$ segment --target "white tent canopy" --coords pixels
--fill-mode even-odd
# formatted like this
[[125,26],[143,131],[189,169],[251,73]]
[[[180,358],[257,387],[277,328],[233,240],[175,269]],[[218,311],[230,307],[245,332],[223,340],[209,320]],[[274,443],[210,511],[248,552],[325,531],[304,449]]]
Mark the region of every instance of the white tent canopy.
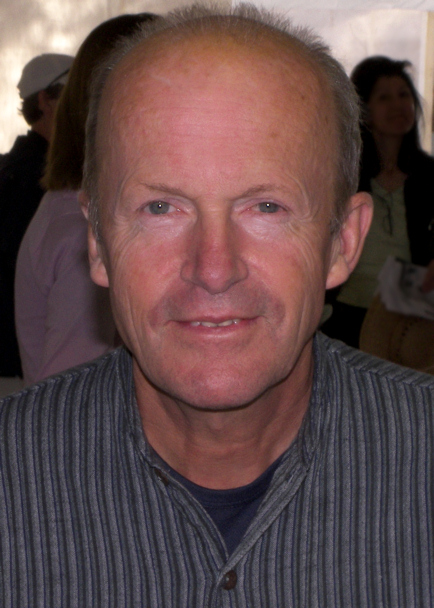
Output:
[[374,10],[397,9],[428,11],[434,11],[434,0],[338,0],[289,0],[291,1],[278,0],[275,2],[264,0],[261,5],[267,7],[274,7],[279,9],[291,6],[292,8],[309,9],[351,10]]
[[[348,72],[364,57],[375,54],[382,54],[401,59],[409,59],[414,66],[413,75],[417,87],[425,101],[426,124],[431,127],[433,48],[434,33],[432,14],[428,11],[434,11],[434,0],[263,0],[257,4],[274,9],[291,17],[295,23],[310,26],[323,37]],[[16,135],[26,131],[25,121],[18,115],[19,99],[16,87],[23,65],[35,55],[45,52],[58,52],[74,54],[89,31],[103,20],[122,13],[149,11],[161,14],[177,6],[190,3],[185,0],[93,0],[86,2],[71,0],[0,0],[0,71],[2,82],[0,89],[0,99],[2,110],[0,118],[0,152],[5,152],[10,148]],[[426,136],[426,148],[430,147],[431,131],[429,127]],[[222,4],[229,4],[229,0],[221,0]]]

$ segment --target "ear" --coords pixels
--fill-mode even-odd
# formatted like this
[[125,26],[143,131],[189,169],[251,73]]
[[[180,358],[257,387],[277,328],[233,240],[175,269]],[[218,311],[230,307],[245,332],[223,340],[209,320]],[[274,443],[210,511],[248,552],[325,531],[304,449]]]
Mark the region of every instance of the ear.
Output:
[[330,289],[339,285],[345,282],[355,267],[361,254],[366,236],[369,230],[373,213],[373,204],[371,196],[365,192],[359,192],[350,198],[347,208],[345,219],[338,233],[335,237],[332,247],[332,251],[331,262],[326,284],[326,289]]
[[38,99],[38,106],[41,111],[43,112],[47,105],[48,101],[48,96],[45,90],[40,90],[37,95]]
[[90,274],[93,281],[98,285],[105,287],[109,287],[109,282],[105,259],[105,254],[104,247],[101,241],[97,239],[89,220],[89,198],[86,192],[80,191],[79,196],[79,200],[82,211],[88,222],[88,252],[90,267]]
[[38,91],[38,106],[41,111],[44,115],[49,114],[53,114],[57,105],[58,99],[51,98],[45,90]]

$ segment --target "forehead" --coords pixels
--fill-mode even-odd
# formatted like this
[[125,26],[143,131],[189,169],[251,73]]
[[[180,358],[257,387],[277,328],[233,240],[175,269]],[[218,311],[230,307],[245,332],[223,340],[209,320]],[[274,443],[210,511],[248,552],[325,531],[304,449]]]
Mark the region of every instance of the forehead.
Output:
[[[232,146],[241,146],[246,139],[274,145],[277,154],[287,154],[289,145],[292,150],[290,162],[314,155],[317,162],[320,157],[329,175],[334,172],[329,165],[335,162],[336,145],[330,145],[337,137],[333,105],[327,84],[312,63],[295,48],[272,40],[263,40],[253,48],[228,36],[203,35],[173,43],[165,41],[145,41],[122,60],[108,80],[102,98],[98,123],[97,140],[103,161],[112,160],[118,164],[131,162],[131,155],[142,148],[145,154],[156,142],[160,147],[166,140],[168,149],[181,140],[189,140],[196,148],[206,145],[208,154],[214,142],[216,151]],[[107,138],[117,145],[107,146]]]
[[383,75],[378,78],[372,90],[373,94],[381,91],[388,90],[406,89],[410,91],[410,87],[404,78],[398,75]]

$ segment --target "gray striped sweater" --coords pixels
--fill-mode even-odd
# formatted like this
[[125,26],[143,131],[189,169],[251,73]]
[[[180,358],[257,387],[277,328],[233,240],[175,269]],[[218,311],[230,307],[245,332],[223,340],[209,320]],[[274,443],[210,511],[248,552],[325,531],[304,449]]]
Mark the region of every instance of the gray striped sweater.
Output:
[[122,349],[84,366],[47,380],[0,402],[0,607],[5,608],[172,608],[407,607],[434,607],[433,486],[433,379],[375,359],[318,335],[315,342],[315,378],[310,406],[298,436],[284,456],[253,522],[235,552],[229,556],[222,538],[209,516],[181,484],[172,479],[145,439],[133,393],[131,356]]

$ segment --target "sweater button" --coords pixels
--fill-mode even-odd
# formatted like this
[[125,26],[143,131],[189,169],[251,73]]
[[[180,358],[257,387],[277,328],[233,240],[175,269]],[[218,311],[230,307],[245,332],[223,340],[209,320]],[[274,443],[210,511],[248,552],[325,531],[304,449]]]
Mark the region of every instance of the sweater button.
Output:
[[235,571],[234,570],[230,570],[224,575],[222,585],[223,589],[228,590],[232,590],[236,586],[237,580],[237,575]]
[[166,486],[170,485],[169,484],[169,481],[167,477],[160,469],[156,468],[154,469],[156,477]]

